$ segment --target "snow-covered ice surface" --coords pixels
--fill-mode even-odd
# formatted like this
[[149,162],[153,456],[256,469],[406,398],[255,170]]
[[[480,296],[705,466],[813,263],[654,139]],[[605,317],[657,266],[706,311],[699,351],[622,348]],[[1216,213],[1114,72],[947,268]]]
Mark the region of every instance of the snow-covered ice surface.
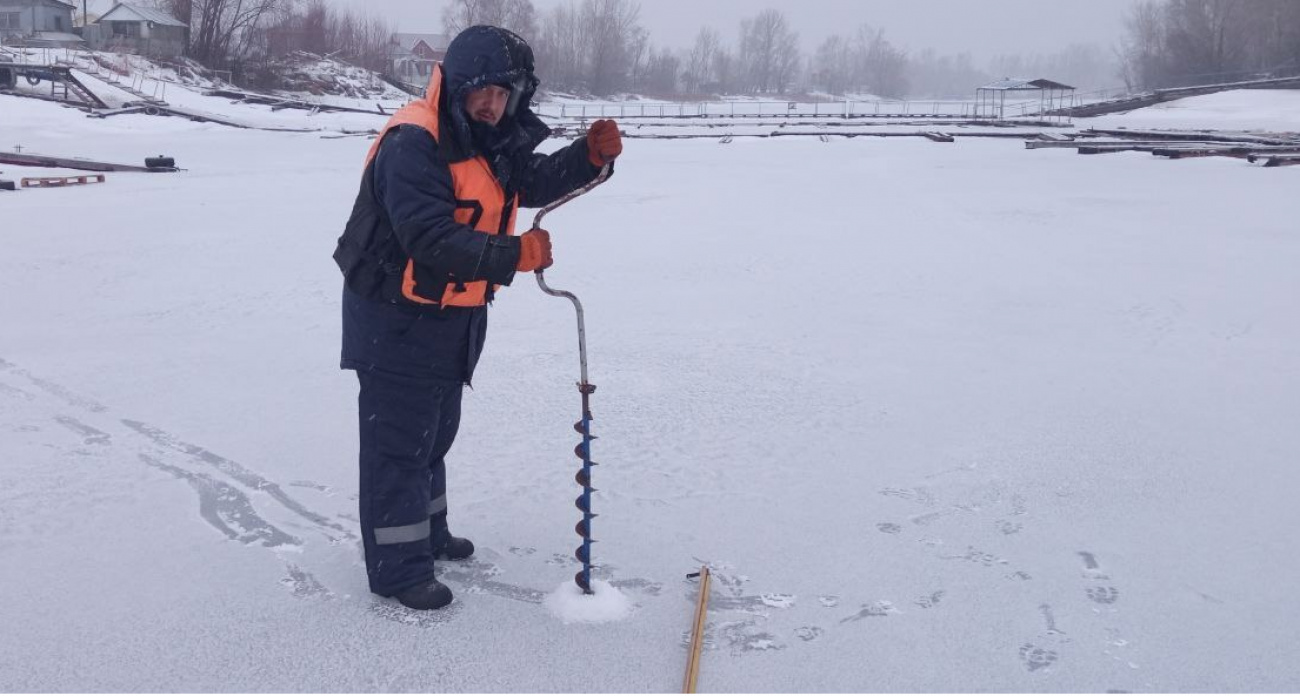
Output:
[[[355,379],[337,369],[340,279],[329,255],[352,203],[368,139],[242,130],[134,115],[98,120],[49,104],[0,96],[0,143],[35,152],[131,162],[166,153],[188,170],[177,174],[109,174],[105,185],[0,194],[0,691],[673,691],[681,683],[697,586],[685,576],[707,561],[715,571],[700,682],[701,691],[1295,691],[1300,688],[1297,512],[1300,394],[1299,168],[1265,169],[1234,159],[1162,160],[1141,153],[1082,158],[1067,150],[1025,151],[1018,140],[820,139],[631,141],[611,182],[546,218],[558,246],[550,283],[576,292],[586,305],[593,394],[597,576],[634,604],[620,621],[567,623],[544,603],[575,572],[577,367],[573,309],[522,278],[496,302],[490,338],[449,465],[452,530],[475,539],[477,558],[439,566],[458,598],[448,610],[421,615],[367,594],[355,520]],[[6,178],[41,173],[0,164]]]
[[1135,128],[1200,129],[1219,130],[1252,130],[1300,133],[1300,90],[1235,90],[1172,101],[1128,113],[1076,120],[1079,126],[1120,126]]

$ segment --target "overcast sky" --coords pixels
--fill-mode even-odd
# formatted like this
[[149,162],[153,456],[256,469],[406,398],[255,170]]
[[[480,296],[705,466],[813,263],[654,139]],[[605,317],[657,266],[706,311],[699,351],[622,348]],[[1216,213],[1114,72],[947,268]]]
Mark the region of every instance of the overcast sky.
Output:
[[[1123,18],[1134,0],[641,0],[641,21],[656,46],[689,48],[699,27],[708,25],[721,31],[726,42],[734,45],[740,20],[770,7],[784,12],[800,35],[806,51],[814,50],[823,38],[836,33],[850,34],[862,22],[885,29],[887,38],[911,52],[933,47],[941,53],[971,52],[980,60],[1004,53],[1050,53],[1070,43],[1096,43],[1108,49],[1120,36]],[[333,0],[385,16],[406,32],[440,32],[444,0]],[[540,14],[571,0],[534,0]]]

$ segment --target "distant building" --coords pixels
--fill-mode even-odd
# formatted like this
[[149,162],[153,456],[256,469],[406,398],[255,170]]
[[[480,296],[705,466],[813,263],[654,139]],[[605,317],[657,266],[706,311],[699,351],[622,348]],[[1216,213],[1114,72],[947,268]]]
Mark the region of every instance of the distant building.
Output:
[[0,0],[0,41],[17,45],[40,46],[72,46],[81,45],[82,39],[73,33],[73,13],[76,8],[73,4],[59,0]]
[[84,29],[85,37],[91,48],[152,56],[173,57],[185,54],[189,38],[189,27],[183,22],[163,11],[132,4],[118,3],[95,22]]
[[395,33],[390,41],[388,55],[388,68],[389,76],[416,89],[422,89],[427,86],[434,64],[441,61],[445,56],[451,37],[444,34],[413,34]]

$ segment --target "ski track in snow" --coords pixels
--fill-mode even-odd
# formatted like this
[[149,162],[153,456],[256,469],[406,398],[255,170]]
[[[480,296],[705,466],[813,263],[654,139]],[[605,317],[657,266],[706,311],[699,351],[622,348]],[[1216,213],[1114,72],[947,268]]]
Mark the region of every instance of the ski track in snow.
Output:
[[[310,543],[281,528],[292,523],[322,537],[330,546],[352,545],[359,563],[361,552],[355,517],[350,511],[324,515],[289,495],[283,487],[247,466],[139,420],[112,417],[110,409],[52,381],[35,376],[0,359],[0,376],[7,373],[18,385],[0,380],[0,396],[21,400],[28,412],[32,402],[43,402],[50,420],[79,439],[81,446],[115,450],[118,460],[134,459],[187,485],[197,494],[197,517],[228,539],[250,546],[299,553],[299,562],[287,562],[280,583],[295,599],[329,602],[341,596],[306,568]],[[780,592],[754,593],[748,590],[749,577],[726,572],[726,564],[716,564],[704,644],[707,650],[725,649],[734,656],[783,650],[795,643],[817,642],[838,624],[898,613],[888,601],[873,600],[855,614],[823,627],[812,612],[800,613],[796,596]],[[497,564],[476,558],[467,561],[438,563],[438,577],[454,588],[459,598],[446,611],[418,613],[377,597],[368,597],[372,616],[415,628],[433,628],[459,616],[460,596],[485,595],[540,606],[549,593],[502,580],[505,571]],[[618,578],[615,567],[607,564],[593,568],[593,575],[620,589],[638,592],[647,601],[663,596],[663,583],[644,578]],[[933,498],[922,489],[893,491],[898,497],[933,504]],[[264,502],[276,504],[289,520],[277,523],[257,509]],[[553,554],[542,563],[577,568],[580,564],[570,555]],[[324,493],[332,489],[310,481],[292,481],[287,486]],[[511,556],[533,558],[537,549],[510,547]],[[823,595],[820,601],[822,609],[838,606],[839,596]],[[699,589],[693,583],[684,598],[693,606]],[[930,595],[930,606],[937,604],[942,592]],[[689,646],[689,630],[682,635],[682,646]],[[772,617],[785,614],[777,627]]]
[[[303,562],[311,559],[308,542],[282,529],[281,525],[302,527],[324,538],[331,547],[349,544],[356,555],[356,565],[362,567],[360,538],[352,512],[320,513],[287,494],[280,485],[246,466],[139,420],[113,418],[109,407],[79,395],[72,390],[0,359],[0,401],[20,402],[23,413],[73,435],[77,446],[68,453],[76,457],[99,456],[116,463],[134,460],[187,484],[197,495],[196,517],[226,538],[246,546],[295,552]],[[549,593],[499,580],[504,571],[497,565],[477,558],[459,562],[439,562],[437,575],[456,589],[458,595],[487,595],[540,606]],[[420,612],[406,609],[395,602],[367,595],[370,613],[380,619],[418,628],[431,628],[455,619],[460,613],[459,600],[440,612]],[[328,601],[340,597],[300,563],[287,562],[280,584],[296,599]],[[594,575],[616,587],[656,598],[662,591],[662,584],[645,578],[616,578],[613,565],[594,568]],[[309,481],[294,481],[287,485],[328,494],[332,489]],[[277,523],[258,510],[258,504],[267,502],[286,520]],[[48,429],[40,424],[15,427],[14,431],[39,434]],[[578,566],[575,558],[557,555],[546,563]],[[737,606],[762,605],[763,598],[737,598]],[[536,550],[511,548],[512,554],[529,556]],[[739,636],[744,632],[734,627],[732,634]],[[6,542],[0,533],[0,548]]]

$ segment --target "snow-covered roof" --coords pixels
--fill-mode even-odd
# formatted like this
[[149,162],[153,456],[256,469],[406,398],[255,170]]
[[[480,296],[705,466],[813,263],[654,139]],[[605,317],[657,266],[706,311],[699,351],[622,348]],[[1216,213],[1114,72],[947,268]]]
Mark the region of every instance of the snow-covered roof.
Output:
[[445,51],[451,40],[450,35],[442,34],[402,33],[394,33],[392,40],[395,44],[407,50],[412,50],[420,41],[424,41],[432,50]]
[[1074,90],[1074,87],[1046,79],[1031,80],[1007,78],[983,86],[978,89],[1002,91],[1016,91],[1057,90]]
[[11,6],[16,5],[20,7],[27,7],[41,5],[54,5],[64,9],[75,10],[77,6],[73,4],[70,0],[6,0],[3,4]]
[[157,25],[183,27],[188,25],[163,11],[129,4],[119,3],[101,17],[98,22],[114,21],[135,22],[152,22]]

